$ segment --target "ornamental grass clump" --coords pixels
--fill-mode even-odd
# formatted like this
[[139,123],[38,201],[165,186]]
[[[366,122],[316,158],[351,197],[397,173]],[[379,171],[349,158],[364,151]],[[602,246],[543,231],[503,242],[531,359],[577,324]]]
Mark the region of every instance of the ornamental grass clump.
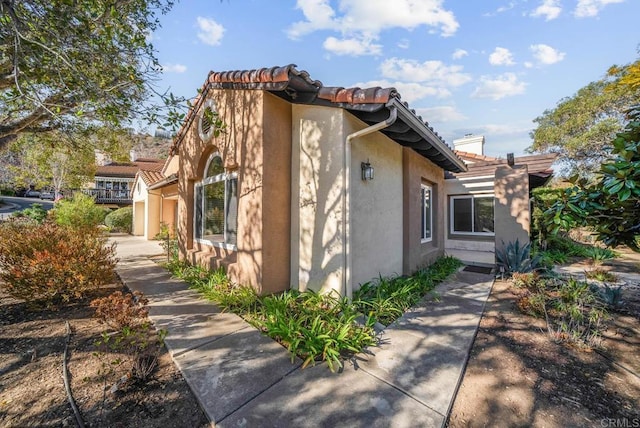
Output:
[[6,292],[12,296],[34,304],[52,305],[84,297],[87,292],[113,281],[116,261],[115,254],[115,245],[107,245],[106,238],[95,228],[77,229],[48,222],[42,224],[10,221],[0,224],[0,278],[3,282],[2,286]]

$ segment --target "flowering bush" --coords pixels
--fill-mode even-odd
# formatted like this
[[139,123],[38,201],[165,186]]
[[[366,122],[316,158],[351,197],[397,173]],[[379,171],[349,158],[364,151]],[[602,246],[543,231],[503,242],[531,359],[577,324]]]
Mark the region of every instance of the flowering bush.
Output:
[[87,291],[113,281],[116,261],[115,254],[115,245],[107,245],[106,239],[98,229],[94,228],[77,229],[48,222],[41,224],[9,221],[0,225],[0,278],[4,282],[3,287],[11,296],[31,302],[38,301],[49,304],[83,297]]

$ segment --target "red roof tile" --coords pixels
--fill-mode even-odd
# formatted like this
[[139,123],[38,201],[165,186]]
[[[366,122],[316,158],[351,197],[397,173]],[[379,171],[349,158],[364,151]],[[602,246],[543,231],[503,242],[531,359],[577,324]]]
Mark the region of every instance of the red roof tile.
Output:
[[485,161],[493,161],[497,160],[497,158],[489,156],[484,155],[480,155],[473,153],[458,150],[454,150],[454,151],[460,158],[464,160],[468,160],[472,162]]
[[404,135],[407,131],[398,132],[391,129],[381,131],[404,146],[408,145],[443,168],[457,171],[465,169],[464,164],[438,134],[412,110],[409,109],[408,104],[400,102],[400,95],[395,88],[348,88],[324,86],[320,81],[311,79],[308,72],[297,69],[295,64],[280,66],[250,70],[241,70],[218,72],[210,72],[174,140],[170,153],[174,154],[201,106],[209,89],[251,89],[268,91],[292,103],[321,105],[344,108],[349,110],[362,120],[371,123],[371,119],[376,112],[385,108],[395,108],[402,113],[402,118],[397,119],[409,124],[411,135]]
[[162,171],[165,161],[157,159],[145,159],[132,162],[113,162],[109,164],[97,167],[96,170],[95,176],[106,177],[127,177],[134,178],[137,172],[142,169],[149,171]]
[[143,181],[147,186],[149,186],[163,179],[164,177],[162,173],[158,171],[139,170],[138,175]]

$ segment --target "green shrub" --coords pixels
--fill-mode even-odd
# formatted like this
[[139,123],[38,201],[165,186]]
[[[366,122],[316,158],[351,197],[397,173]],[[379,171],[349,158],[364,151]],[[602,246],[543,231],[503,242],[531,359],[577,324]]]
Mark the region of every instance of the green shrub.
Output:
[[87,195],[77,192],[72,199],[63,199],[57,202],[55,206],[54,215],[55,221],[60,225],[64,225],[78,228],[91,227],[95,227],[103,223],[107,214],[110,210],[96,205],[94,199]]
[[6,222],[0,225],[0,277],[4,282],[3,287],[10,295],[29,302],[51,304],[83,297],[87,291],[94,289],[113,280],[113,274],[116,262],[114,245],[108,246],[105,237],[96,229],[81,230],[48,222],[41,224],[31,223]]
[[19,211],[14,212],[11,217],[19,218],[23,218],[33,220],[41,224],[47,217],[48,213],[41,204],[34,203],[29,207]]
[[109,213],[104,219],[104,223],[111,231],[122,232],[130,233],[132,229],[133,215],[133,207],[123,207]]

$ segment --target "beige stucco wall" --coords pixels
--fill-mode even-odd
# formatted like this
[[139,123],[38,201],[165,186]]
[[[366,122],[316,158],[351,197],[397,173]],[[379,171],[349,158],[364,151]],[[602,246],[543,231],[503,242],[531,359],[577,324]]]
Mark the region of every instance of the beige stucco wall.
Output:
[[[402,147],[381,133],[377,132],[351,141],[351,156],[350,234],[352,256],[351,269],[351,280],[355,291],[361,284],[381,276],[389,276],[403,273],[403,206],[401,196],[403,192],[402,155]],[[350,114],[345,114],[345,134],[350,134],[365,127],[365,124]],[[374,179],[366,181],[361,180],[361,163],[368,160],[374,168]]]
[[132,214],[133,218],[132,225],[132,234],[136,236],[143,236],[145,233],[145,215],[146,207],[145,209],[147,194],[147,186],[141,178],[137,177],[134,182],[133,193],[132,199],[133,203],[132,207],[133,211]]
[[169,156],[163,168],[162,172],[164,176],[168,176],[175,173],[178,173],[179,169],[179,156],[173,155]]
[[[231,279],[237,283],[254,286],[263,295],[288,288],[290,230],[288,224],[290,201],[290,159],[291,123],[290,108],[288,104],[272,95],[259,91],[212,90],[207,96],[215,101],[217,110],[226,127],[225,131],[215,138],[203,143],[197,132],[198,118],[192,123],[179,147],[180,167],[178,187],[178,234],[181,255],[190,261],[214,268],[225,266]],[[193,222],[194,184],[201,180],[209,156],[216,151],[221,154],[226,171],[238,173],[238,216],[237,247],[210,245],[194,241]],[[284,216],[281,220],[271,221],[271,216]],[[267,261],[272,265],[265,269]],[[270,223],[265,223],[265,216]]]
[[308,289],[325,292],[336,291],[343,294],[344,254],[343,231],[343,175],[344,110],[334,108],[302,105],[292,105],[292,145],[291,170],[296,172],[291,176],[291,264],[290,277],[291,287],[302,291]]
[[496,169],[495,176],[495,248],[501,248],[505,244],[518,240],[522,246],[529,242],[530,218],[528,169],[526,165],[514,167],[503,166]]
[[[406,147],[402,149],[403,181],[403,195],[402,200],[404,210],[403,217],[404,224],[403,229],[403,274],[410,274],[431,263],[438,257],[444,254],[445,225],[443,208],[446,199],[444,189],[444,175],[443,170],[411,149]],[[421,188],[422,182],[432,187],[434,207],[432,212],[433,216],[433,222],[432,241],[424,243],[421,242],[422,213]]]

